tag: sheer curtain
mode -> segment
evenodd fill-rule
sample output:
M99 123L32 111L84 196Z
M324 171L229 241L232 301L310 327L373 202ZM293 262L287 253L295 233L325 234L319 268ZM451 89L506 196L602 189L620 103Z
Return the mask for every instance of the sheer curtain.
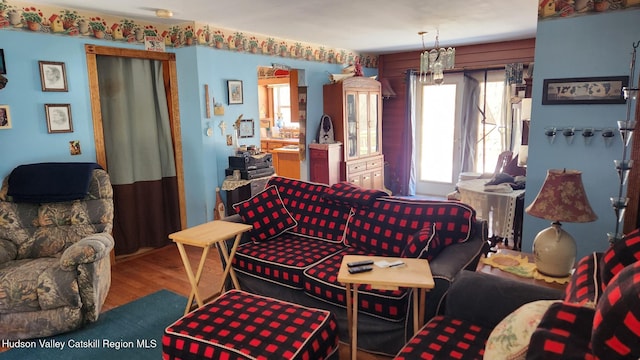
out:
M116 241L115 250L117 255L131 253L145 247L160 247L170 243L167 235L180 229L180 223L177 181L168 109L164 84L162 62L150 60L109 56L97 56L97 63L107 165L114 191L115 218L113 235Z

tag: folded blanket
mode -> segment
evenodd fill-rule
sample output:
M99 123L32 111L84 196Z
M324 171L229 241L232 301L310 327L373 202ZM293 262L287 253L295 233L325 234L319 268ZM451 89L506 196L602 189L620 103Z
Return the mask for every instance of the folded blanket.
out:
M56 163L52 162L50 163L38 163L18 166L10 173L8 181L8 195L12 197L14 202L19 202L40 203L70 201L84 198L88 192L93 170L102 168L98 163Z

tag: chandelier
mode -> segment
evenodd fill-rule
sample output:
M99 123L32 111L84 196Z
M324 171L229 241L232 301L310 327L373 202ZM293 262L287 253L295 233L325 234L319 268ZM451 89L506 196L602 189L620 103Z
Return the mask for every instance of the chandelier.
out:
M450 47L445 49L439 47L439 30L436 36L434 48L430 50L426 49L424 41L424 35L428 32L422 31L417 33L422 39L423 52L420 55L420 74L419 78L420 82L425 83L432 82L430 83L441 85L444 81L444 70L450 70L454 68L455 62L455 48Z

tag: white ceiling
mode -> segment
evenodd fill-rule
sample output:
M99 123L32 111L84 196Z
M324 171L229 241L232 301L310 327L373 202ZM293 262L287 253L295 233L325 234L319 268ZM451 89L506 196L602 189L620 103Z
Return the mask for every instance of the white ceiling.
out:
M424 38L426 48L433 47L438 29L440 46L455 46L535 37L537 21L537 0L337 0L131 0L37 0L28 3L64 8L69 8L162 23L178 23L186 21L202 22L217 27L337 48L369 53L386 53L422 49L422 41L418 31L428 31ZM170 9L175 16L169 21L162 21L155 17L155 9Z

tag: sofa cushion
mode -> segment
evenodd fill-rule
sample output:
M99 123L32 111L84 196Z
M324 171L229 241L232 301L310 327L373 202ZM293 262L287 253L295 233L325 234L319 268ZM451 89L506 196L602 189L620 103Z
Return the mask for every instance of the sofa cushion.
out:
M269 186L249 199L233 205L234 209L239 213L245 223L252 225L253 229L249 231L251 239L255 242L265 241L276 237L297 225L297 223L284 205L276 186Z
M297 289L303 289L303 271L312 265L344 249L344 245L318 240L310 239L289 233L284 233L277 240L258 243L249 242L238 247L233 263L234 269L243 273L285 286Z
M344 255L374 255L355 248L347 248L342 252L333 255L304 271L304 290L309 295L323 301L340 306L345 306L346 295L345 286L337 281L338 272ZM359 302L358 306L359 312L394 321L399 321L406 318L410 291L406 288L401 288L397 290L380 290L374 289L369 285L360 285L358 293Z
M583 304L589 303L593 304L597 303L601 293L604 289L601 281L600 268L600 264L602 253L595 252L580 259L575 267L575 270L565 290L565 296L564 300L568 302Z
M334 202L344 204L344 205L357 207L362 206L370 206L377 198L389 195L385 192L380 190L363 188L348 182L343 181L334 184L328 189L324 195L324 198Z
M636 359L640 358L640 312L640 261L626 267L615 276L608 285L597 305L593 322L592 343L593 352L599 359Z
M276 185L284 204L297 222L297 226L290 231L299 235L338 243L343 242L345 231L351 208L347 206L326 200L324 196L329 187L324 184L320 184L282 177L274 176L269 179L267 186Z
M381 256L400 256L411 236L419 230L434 224L440 241L444 247L454 243L465 242L473 236L472 224L475 220L475 211L467 205L458 202L438 201L410 200L390 197L384 197L376 200L370 207L356 209L355 214L350 218L345 241L345 245L357 247Z
M602 270L601 274L604 287L608 284L615 275L628 265L632 264L640 260L640 228L639 228L624 236L623 239L611 245L605 252L602 258Z
M431 319L416 335L411 338L403 348L399 351L394 360L435 359L482 359L484 354L486 340L489 336L490 330L467 321L439 315Z
M590 346L591 331L594 314L594 308L565 302L553 303L544 315L538 326L532 335L527 354L527 360L553 360L576 359L593 359Z
M520 359L524 360L530 342L531 336L540 322L544 314L552 304L560 300L538 300L523 305L503 319L492 331L486 343L484 357L488 359L498 359L511 360Z
M435 223L430 226L427 226L419 230L409 238L408 242L401 254L401 257L410 258L417 258L431 260L442 250L443 246L437 235L435 228Z

